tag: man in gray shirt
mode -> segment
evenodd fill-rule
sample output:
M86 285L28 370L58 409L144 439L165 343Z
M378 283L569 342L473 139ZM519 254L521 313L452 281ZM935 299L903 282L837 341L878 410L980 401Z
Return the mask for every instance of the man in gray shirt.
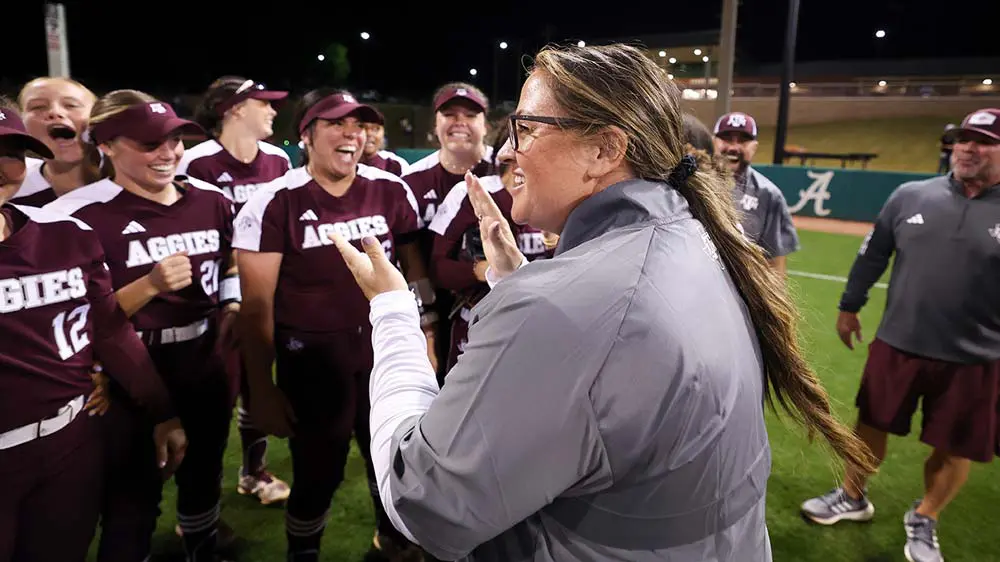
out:
M849 275L846 289L841 299L837 330L844 344L853 349L852 336L861 341L861 327L858 312L866 302L868 291L889 265L890 256L895 253L886 309L872 344L856 401L859 413L856 431L880 461L885 456L888 433L907 436L918 401L922 398L923 422L920 440L934 448L925 465L925 493L904 516L907 538L904 553L910 562L940 562L942 558L936 534L937 516L961 489L973 462L990 462L998 450L998 399L1000 388L1000 109L985 109L971 113L953 133L955 139L951 173L924 181L904 183L886 201L871 233L865 239ZM849 466L844 485L804 503L801 509L809 519L826 526L842 520L869 520L875 509L865 494L865 479Z
M742 112L732 112L722 116L717 120L713 129L715 152L725 159L734 175L734 201L742 217L741 225L747 237L764 249L772 266L783 273L786 269L786 256L798 250L799 242L787 203L778 187L766 177L752 168L750 164L758 148L757 125L753 117Z

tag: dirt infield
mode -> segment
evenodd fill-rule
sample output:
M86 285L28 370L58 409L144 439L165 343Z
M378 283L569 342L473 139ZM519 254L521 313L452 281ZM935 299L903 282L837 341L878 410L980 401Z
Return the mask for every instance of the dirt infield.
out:
M848 234L862 236L867 235L872 227L871 223L809 217L793 216L793 222L798 229L839 234Z

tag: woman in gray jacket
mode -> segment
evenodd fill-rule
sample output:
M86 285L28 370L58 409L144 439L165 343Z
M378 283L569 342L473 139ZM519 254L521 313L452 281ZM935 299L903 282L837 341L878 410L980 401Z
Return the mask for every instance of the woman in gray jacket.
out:
M561 235L554 259L526 264L503 217L472 175L466 176L491 266L487 276L494 288L473 310L467 347L439 392L427 358L417 308L402 276L386 259L376 241L364 240L362 253L336 235L331 235L371 303L375 364L371 380L372 451L383 502L396 527L439 559L486 561L769 561L771 556L765 521L765 494L771 459L763 413L765 397L775 397L811 431L820 431L841 455L861 466L872 467L867 452L831 414L826 394L798 350L793 307L780 280L769 271L764 255L738 232L728 186L705 158L685 154L680 96L661 70L637 48L619 46L543 49L525 85L500 158L514 167L512 219Z

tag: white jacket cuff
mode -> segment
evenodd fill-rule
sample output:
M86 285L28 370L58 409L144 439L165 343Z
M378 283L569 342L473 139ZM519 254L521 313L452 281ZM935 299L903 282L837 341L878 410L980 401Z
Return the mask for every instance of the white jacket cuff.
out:
M373 328L372 337L374 364L370 379L370 403L371 454L382 504L394 527L413 541L412 533L405 526L397 514L392 497L390 476L392 453L392 439L399 426L408 419L421 416L428 410L439 389L436 377L427 355L426 339L420 325L420 317L415 298L409 290L397 290L378 295L371 300L370 319Z

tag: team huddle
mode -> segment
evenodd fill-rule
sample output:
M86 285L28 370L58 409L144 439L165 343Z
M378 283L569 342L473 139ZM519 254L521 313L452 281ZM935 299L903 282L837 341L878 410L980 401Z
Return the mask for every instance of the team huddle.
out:
M487 292L486 259L463 179L469 170L481 178L509 220L511 176L493 157L507 137L505 123L492 144L487 141L487 97L470 84L443 85L433 100L441 149L413 165L383 149L384 116L345 91L319 90L304 95L295 111L295 122L305 150L295 167L284 151L268 143L274 117L289 95L240 77L222 77L209 87L191 121L177 116L171 105L136 90L117 90L98 98L81 84L66 78L39 78L24 86L17 101L2 108L4 232L0 272L4 300L0 322L20 351L0 358L0 471L16 484L0 503L0 560L83 560L96 532L100 562L148 559L165 478L174 477L178 490L176 514L188 561L217 560L219 548L239 532L226 526L220 505L223 458L235 405L243 455L237 490L266 504L285 502L288 560L316 560L332 497L342 481L352 435L365 458L377 524L370 559L396 559L420 553L387 519L379 499L370 453L368 379L373 362L368 304L328 236L334 232L359 245L364 236L375 236L406 277L420 302L429 358L442 377L462 353L470 308ZM294 475L291 486L267 469L267 435L288 437ZM532 260L550 257L557 238L528 227L514 227L524 253ZM40 511L57 495L77 498L71 514ZM184 139L207 139L185 150Z
M292 119L304 150L294 165L284 151L269 143L274 118L289 96L242 77L226 76L211 83L191 121L178 116L171 105L137 90L116 90L99 97L68 78L39 78L23 86L17 101L0 103L0 322L8 352L0 354L0 474L8 488L0 497L0 561L83 561L96 536L98 562L148 560L166 479L177 484L177 530L189 562L216 560L234 535L220 507L223 459L235 410L242 451L237 491L266 504L284 502L288 561L317 561L332 499L343 480L352 437L364 458L376 524L368 560L432 560L394 527L381 501L372 460L369 385L374 359L368 301L332 240L334 234L360 247L362 238L376 237L417 300L429 360L442 386L465 350L474 307L490 290L487 258L466 178L473 174L510 224L520 251L529 262L559 255L559 236L511 220L513 168L496 156L533 132L511 116L489 127L487 97L472 84L446 83L432 98L439 149L413 165L384 149L384 115L344 90L312 90L299 99ZM993 219L998 197L983 174L996 168L1000 113L991 109L966 118L955 146L956 175L899 191L862 247L837 323L844 344L861 328L856 314L894 251L909 239L896 234L899 202L934 196L953 205L955 229ZM687 149L709 151L720 169L728 168L744 235L758 245L778 273L800 242L779 188L749 165L757 148L757 124L751 116L736 111L719 117L711 131L693 119L685 122ZM917 395L955 391L889 390L903 358L922 377L926 368L910 356L910 326L881 332L872 349L894 369L870 367L859 395L860 431L881 460L887 433L906 433L910 422L897 394ZM967 459L986 462L996 451L996 400L978 405L987 431L964 449L951 442L971 407L937 402L937 430L924 433L943 467ZM958 491L939 483L906 514L909 560L937 561L936 515ZM802 505L803 514L819 524L872 517L862 475L850 473L843 485ZM1000 364L993 355L997 332L991 316L986 332L968 326L971 352L948 364L983 363L974 378L985 397L1000 389ZM272 475L267 462L267 436L288 438L293 475ZM995 226L980 253L994 252Z

